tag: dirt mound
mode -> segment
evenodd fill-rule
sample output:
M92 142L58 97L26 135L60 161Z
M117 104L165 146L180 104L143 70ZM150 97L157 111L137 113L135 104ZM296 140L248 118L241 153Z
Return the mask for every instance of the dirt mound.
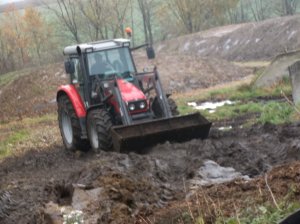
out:
M232 167L237 171L250 177L256 176L269 170L274 166L299 159L299 131L300 125L293 125L278 126L269 125L253 127L242 132L238 129L226 132L213 130L209 139L204 141L198 140L177 144L166 143L147 150L146 155L136 153L122 154L111 152L103 152L97 155L91 153L81 154L66 154L60 142L53 142L49 147L42 149L33 149L20 156L9 158L0 163L0 188L2 192L7 192L14 204L9 204L9 215L0 217L1 223L46 223L45 217L52 216L46 208L51 201L57 206L58 216L62 219L61 208L66 207L72 210L81 209L87 223L131 223L136 222L142 218L152 217L157 211L178 200L183 199L187 195L193 195L197 188L201 187L202 176L201 171L207 160L211 160L224 167ZM53 124L49 124L48 130L58 128ZM230 198L228 193L225 198ZM244 194L240 194L242 200Z
M198 33L180 37L160 43L156 48L158 52L162 51L167 52L178 52L186 54L190 54L208 57L220 58L232 61L270 60L279 54L295 50L300 49L300 38L298 34L300 27L300 16L293 16L291 17L285 17L275 18L260 22L226 26L212 29Z
M21 119L24 117L44 114L48 112L54 112L56 109L56 93L58 86L62 84L67 82L67 77L64 72L62 64L55 64L53 65L45 66L40 68L36 68L32 69L22 76L16 79L12 82L6 85L1 87L0 102L1 106L0 111L0 120L5 121L17 118Z
M220 185L216 185L204 188L192 195L187 199L177 202L170 203L166 208L155 213L156 223L162 224L177 223L182 223L181 220L185 219L184 214L188 214L189 223L192 223L192 217L201 217L207 223L215 223L217 218L221 216L226 217L235 217L243 210L247 209L248 215L252 213L254 218L257 213L257 206L267 202L273 201L272 195L277 201L287 201L287 207L290 201L299 201L300 197L300 185L298 181L294 181L300 178L300 162L296 162L276 167L266 175L256 178L251 181L244 181L236 180L236 181Z
M239 80L253 73L251 69L239 67L231 63L224 60L212 58L207 58L193 55L179 54L175 53L175 54L166 53L162 50L157 55L156 59L151 61L147 60L144 52L135 52L134 56L139 71L143 71L144 67L151 71L153 66L157 66L163 84L167 92L187 92L194 89L205 88L232 81Z

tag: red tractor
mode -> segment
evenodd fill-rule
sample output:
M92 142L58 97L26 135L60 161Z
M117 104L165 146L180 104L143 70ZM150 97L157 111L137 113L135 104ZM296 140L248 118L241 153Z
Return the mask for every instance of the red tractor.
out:
M115 39L66 47L63 54L68 58L65 62L66 73L70 74L70 84L61 86L57 92L58 114L59 126L65 148L69 150L81 150L91 148L95 151L104 150L136 150L168 140L181 142L194 138L207 138L211 124L198 113L184 116L178 116L177 105L163 92L157 69L150 72L137 72L131 53L130 41L126 39ZM147 46L147 54L149 59L155 58L155 54L153 48Z

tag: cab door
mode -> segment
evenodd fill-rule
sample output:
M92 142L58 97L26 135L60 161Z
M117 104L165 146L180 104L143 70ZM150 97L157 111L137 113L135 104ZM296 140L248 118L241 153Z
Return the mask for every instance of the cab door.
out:
M71 82L77 90L80 95L83 102L87 101L84 98L84 79L82 70L79 58L78 57L74 57L70 59L73 62L75 69L73 74L71 74Z

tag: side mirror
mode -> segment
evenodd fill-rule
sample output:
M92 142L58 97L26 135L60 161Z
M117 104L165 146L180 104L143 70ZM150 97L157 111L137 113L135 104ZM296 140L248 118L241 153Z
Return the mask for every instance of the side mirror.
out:
M75 72L75 68L74 63L73 61L65 61L64 66L65 64L65 70L67 74L73 74Z
M146 50L148 59L154 59L155 57L155 52L153 47L151 46L147 47Z

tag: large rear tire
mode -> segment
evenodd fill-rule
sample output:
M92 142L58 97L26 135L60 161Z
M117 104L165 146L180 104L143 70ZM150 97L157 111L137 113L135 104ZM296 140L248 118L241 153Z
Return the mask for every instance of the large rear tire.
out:
M152 104L152 111L153 111L155 116L158 118L164 117L163 116L163 110L160 105L158 100L156 96ZM179 115L179 111L178 111L176 102L172 99L171 98L167 98L169 106L170 106L171 113L174 117L175 116Z
M58 98L58 119L60 131L63 141L63 143L66 149L70 151L82 150L83 151L88 149L89 147L88 141L84 139L81 139L81 129L79 119L76 114L72 104L68 96L64 95Z
M110 132L110 128L112 127L112 123L111 118L109 114L106 110L102 109L96 109L91 111L90 111L87 118L87 128L88 136L90 143L91 146L94 152L98 153L100 150L109 151L113 149L112 138Z

